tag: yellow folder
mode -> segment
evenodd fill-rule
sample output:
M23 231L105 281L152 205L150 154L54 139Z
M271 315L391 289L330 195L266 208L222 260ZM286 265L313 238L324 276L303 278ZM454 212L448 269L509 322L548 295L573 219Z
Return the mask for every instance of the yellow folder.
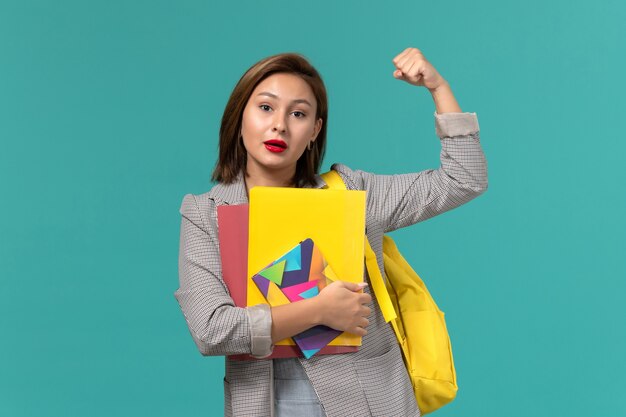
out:
M262 294L252 280L252 276L287 252L304 239L310 238L318 245L329 265L340 280L358 283L363 281L364 269L365 209L365 191L291 188L283 187L255 187L250 190L248 270L247 305L250 306L267 302ZM361 346L361 337L344 332L330 343L331 345ZM294 344L291 338L276 343L280 345Z

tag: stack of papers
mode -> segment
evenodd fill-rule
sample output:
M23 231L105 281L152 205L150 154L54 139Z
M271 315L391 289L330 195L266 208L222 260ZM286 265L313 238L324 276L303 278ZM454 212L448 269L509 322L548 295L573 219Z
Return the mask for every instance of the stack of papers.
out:
M250 205L218 206L218 224L223 278L236 305L242 307L266 303L275 306L316 296L330 281L337 279L358 283L363 281L364 238L365 224L365 191L299 189L280 187L254 187L250 193ZM324 326L316 326L296 336L276 343L272 357L304 356L308 358L315 354L330 354L356 351L361 344L361 337L352 334L339 332ZM250 359L249 355L237 355L236 359Z

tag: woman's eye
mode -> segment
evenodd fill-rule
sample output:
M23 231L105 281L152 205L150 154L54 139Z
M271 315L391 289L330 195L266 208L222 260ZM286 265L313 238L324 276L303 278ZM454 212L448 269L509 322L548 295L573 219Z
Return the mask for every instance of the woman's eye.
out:
M271 109L271 107L269 105L263 104L258 107L260 108L264 111L270 111Z
M299 111L296 111L293 113L296 118L301 118L306 116L305 114Z

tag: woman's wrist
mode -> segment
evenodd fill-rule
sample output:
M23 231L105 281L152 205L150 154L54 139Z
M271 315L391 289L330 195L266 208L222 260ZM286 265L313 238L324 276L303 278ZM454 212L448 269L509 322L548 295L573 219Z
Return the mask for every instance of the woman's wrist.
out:
M435 88L429 90L433 98L435 104L436 110L438 114L454 112L462 112L462 111L452 92L451 88L448 82L444 80L440 85Z
M312 298L302 300L295 302L273 307L271 308L272 320L272 327L271 331L273 344L277 342L302 332L310 328L322 323L322 314L317 296Z

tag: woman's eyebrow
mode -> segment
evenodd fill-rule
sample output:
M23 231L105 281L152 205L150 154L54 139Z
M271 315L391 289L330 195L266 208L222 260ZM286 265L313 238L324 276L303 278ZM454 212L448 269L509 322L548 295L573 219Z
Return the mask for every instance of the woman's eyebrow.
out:
M312 107L311 103L308 100L304 99L296 99L291 102L293 103L303 103L308 105L311 107ZM273 98L278 99L278 96L270 92L261 92L257 95L262 96L260 95L267 96Z

